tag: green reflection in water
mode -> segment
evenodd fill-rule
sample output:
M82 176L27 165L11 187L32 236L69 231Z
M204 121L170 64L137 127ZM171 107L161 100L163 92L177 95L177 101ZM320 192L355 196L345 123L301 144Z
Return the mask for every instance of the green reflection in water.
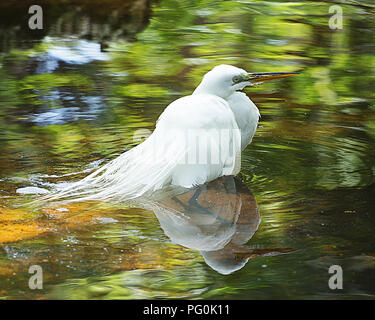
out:
M75 26L69 30L48 29L50 38L35 41L17 32L8 34L0 56L0 211L11 203L23 200L14 190L32 185L47 188L53 183L77 179L94 168L96 160L112 158L134 145L133 134L139 128L152 129L157 118L167 104L178 97L191 93L205 72L219 63L235 64L250 71L303 71L300 76L247 89L247 93L260 108L262 119L252 145L245 149L240 177L254 193L262 214L262 221L257 232L249 242L249 246L298 248L294 254L255 258L234 274L224 276L210 269L197 251L174 244L165 236L152 212L132 209L103 210L102 218L115 220L82 220L83 227L67 225L27 240L4 244L0 256L0 296L4 298L147 298L151 297L228 298L373 298L375 292L373 234L374 227L375 165L375 54L374 5L369 1L342 3L345 16L343 30L331 31L328 26L330 1L177 1L163 0L151 4L152 15L144 24L136 20L121 29L129 31L116 37L117 23L109 23L109 30L102 33L93 27L83 38L102 43L103 52L92 47L83 56L77 48L77 39L69 39L68 34L78 35L82 28L74 14L63 16L64 25ZM41 262L45 268L46 288L43 292L30 292L26 286L28 277L26 265ZM343 265L346 283L342 293L328 290L328 267L333 264ZM50 54L55 47L69 48L87 62L66 62ZM47 218L38 212L36 216L20 215L20 220L42 222ZM104 22L91 17L94 24ZM78 171L86 171L76 175L68 175ZM8 270L16 270L16 277Z

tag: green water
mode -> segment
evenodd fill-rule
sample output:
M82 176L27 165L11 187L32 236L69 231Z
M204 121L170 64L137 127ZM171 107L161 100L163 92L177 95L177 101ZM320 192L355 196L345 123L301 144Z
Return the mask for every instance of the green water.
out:
M228 202L238 209L238 198L242 204L239 221L233 223L230 208L224 224L217 223L219 231L205 233L212 241L234 226L239 243L232 239L225 252L228 263L247 261L237 270L225 275L211 266L197 248L191 248L165 231L162 219L151 210L125 207L85 207L86 219L78 215L70 222L38 212L19 213L14 221L22 227L37 225L41 233L2 242L0 252L0 299L106 299L161 298L280 299L373 299L375 295L375 251L374 246L375 208L375 5L370 1L273 1L161 0L156 2L125 1L119 11L119 1L93 1L90 6L82 2L81 10L50 4L45 6L45 29L37 31L26 30L27 8L1 3L0 50L0 230L15 227L7 219L9 212L4 210L31 197L15 192L20 188L33 186L47 189L60 182L74 181L137 143L132 137L138 129L153 129L158 116L170 102L193 91L204 73L220 63L232 64L253 72L301 71L299 76L264 84L244 90L260 109L262 117L253 142L243 153L241 173L228 191L224 188L216 195L205 189L203 193L221 208ZM332 30L328 27L329 8L333 3L341 5L344 14L342 30ZM332 265L341 265L345 281L342 290L330 290L328 268ZM28 268L36 264L42 266L44 278L43 290L30 290ZM269 254L275 249L294 249L284 254ZM257 225L256 206L262 221Z

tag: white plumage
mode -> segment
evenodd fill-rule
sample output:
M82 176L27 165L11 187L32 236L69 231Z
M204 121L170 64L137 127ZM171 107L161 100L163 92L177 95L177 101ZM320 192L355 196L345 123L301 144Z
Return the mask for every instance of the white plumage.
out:
M260 117L260 113L258 109L254 103L249 99L245 93L239 92L234 92L227 100L227 101L231 109L234 114L237 124L240 129L241 133L241 150L244 150L247 145L250 144L256 131L258 125L258 121Z
M240 152L252 141L260 116L259 111L252 101L243 93L237 91L256 82L263 81L273 78L287 76L280 73L256 74L249 74L245 70L227 65L219 65L206 74L192 95L183 97L171 103L159 117L154 132L142 143L129 151L122 154L85 178L60 191L48 195L47 200L59 200L66 199L70 201L87 200L116 200L133 199L153 192L169 184L190 188L213 180L219 177L238 173L240 166Z

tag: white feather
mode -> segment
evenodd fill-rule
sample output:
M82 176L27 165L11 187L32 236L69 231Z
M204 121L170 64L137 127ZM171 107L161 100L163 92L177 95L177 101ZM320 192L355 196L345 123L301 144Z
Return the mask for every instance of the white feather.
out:
M244 150L247 145L251 143L257 128L260 116L260 112L254 103L249 99L245 93L240 92L236 92L229 96L227 100L235 116L236 121L239 128L241 132L241 150Z

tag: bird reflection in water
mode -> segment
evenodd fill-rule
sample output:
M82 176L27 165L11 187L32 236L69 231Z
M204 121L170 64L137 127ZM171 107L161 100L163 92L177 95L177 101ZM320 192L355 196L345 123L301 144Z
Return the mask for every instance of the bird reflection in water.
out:
M174 242L185 247L200 251L207 265L221 274L230 274L244 267L249 259L262 256L275 255L290 252L294 249L283 249L279 248L267 249L255 249L245 245L253 236L257 230L261 220L257 202L245 184L233 176L225 176L193 189L183 192L176 190L158 193L155 197L156 200L143 205L153 211L158 219L161 227L166 235Z

